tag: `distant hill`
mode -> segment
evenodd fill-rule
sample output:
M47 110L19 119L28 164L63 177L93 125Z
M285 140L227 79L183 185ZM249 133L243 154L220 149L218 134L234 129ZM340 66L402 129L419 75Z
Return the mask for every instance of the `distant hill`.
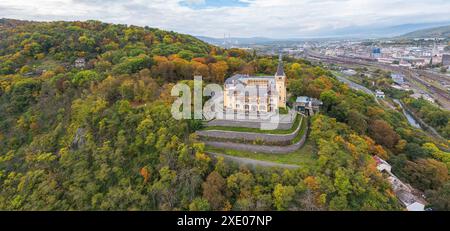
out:
M225 41L228 46L237 45L243 46L248 45L263 45L277 43L283 43L316 40L341 39L345 38L352 39L381 38L388 38L393 37L397 38L412 37L428 37L426 34L431 33L433 35L429 37L435 37L433 33L436 29L436 34L447 34L447 38L450 30L449 28L450 22L448 21L442 21L444 22L422 23L416 23L402 24L386 27L381 27L353 26L330 30L326 32L317 34L316 35L293 38L280 39L263 37L253 37L247 38L241 37L221 38L217 38L202 36L196 36L198 39L211 44L224 47ZM437 37L445 37L443 35Z
M426 29L419 30L408 33L401 36L399 37L408 38L422 38L439 37L443 37L450 38L450 25L448 25L446 26L438 27Z
M64 21L44 22L28 21L0 18L0 74L5 73L12 74L24 65L30 65L35 66L45 58L62 62L72 62L78 57L83 57L89 59L95 59L99 56L114 53L115 57L108 61L114 65L118 64L128 57L134 57L141 54L149 57L158 56L168 56L177 54L181 57L187 58L208 56L212 46L190 35L183 34L146 27L140 27L128 25L111 24L93 20L68 22ZM11 59L12 63L6 72L3 61Z
M33 23L35 23L30 21L20 20L12 19L0 18L0 29L4 29L12 28L25 25L27 24L29 25Z

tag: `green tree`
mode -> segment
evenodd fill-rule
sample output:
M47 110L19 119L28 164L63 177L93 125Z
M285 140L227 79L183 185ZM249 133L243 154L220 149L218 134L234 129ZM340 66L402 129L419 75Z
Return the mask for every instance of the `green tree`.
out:
M190 203L189 208L190 211L206 211L210 210L210 207L208 201L202 198L196 198Z
M71 82L76 86L82 86L90 82L100 80L100 76L94 71L88 70L84 70L79 72L71 79Z
M294 198L295 194L295 190L293 186L284 186L278 183L275 187L273 192L274 202L276 209L280 211L286 210L288 209L290 204Z

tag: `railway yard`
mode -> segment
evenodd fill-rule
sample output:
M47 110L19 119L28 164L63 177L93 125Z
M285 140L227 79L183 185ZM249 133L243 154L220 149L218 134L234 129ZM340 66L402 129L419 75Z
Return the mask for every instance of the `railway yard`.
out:
M319 62L338 65L344 67L352 68L359 67L374 68L403 74L413 90L429 94L443 109L450 110L450 94L445 86L450 84L450 76L444 74L440 74L424 70L412 69L398 66L394 66L381 63L368 59L345 57L326 56L312 50L305 50L305 58L313 62Z

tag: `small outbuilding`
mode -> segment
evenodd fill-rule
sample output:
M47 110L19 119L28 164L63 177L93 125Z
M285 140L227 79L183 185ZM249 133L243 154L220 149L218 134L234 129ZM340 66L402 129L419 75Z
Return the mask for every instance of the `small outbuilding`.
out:
M381 172L385 171L389 173L390 175L391 173L392 166L389 164L384 160L377 156L375 156L373 157L376 162L377 166L377 169Z
M377 98L381 98L381 99L385 98L385 93L384 92L380 90L376 90L376 96Z
M320 100L306 96L298 96L296 100L293 105L293 108L297 111L309 116L311 116L320 111L320 107L324 104Z
M77 58L75 61L74 66L77 68L84 68L86 66L86 62L84 58Z
M407 205L407 210L410 211L425 211L425 205L419 202L415 202L413 203L408 206Z

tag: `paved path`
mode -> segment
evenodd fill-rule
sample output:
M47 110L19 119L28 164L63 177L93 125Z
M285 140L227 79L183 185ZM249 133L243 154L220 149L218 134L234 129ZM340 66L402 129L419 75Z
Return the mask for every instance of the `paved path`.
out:
M359 90L364 92L367 94L372 95L377 103L380 104L380 103L377 98L375 93L371 90L350 80L345 77L339 75L335 73L333 73L334 75L339 81L349 85L349 87L355 90Z
M375 95L371 90L350 80L342 76L336 75L335 75L338 80L349 85L352 88L356 90L360 90L365 92L366 93L371 95Z
M210 152L206 152L206 153L215 157L222 157L227 160L231 161L236 162L243 165L249 165L253 167L259 166L262 167L276 167L290 169L296 169L301 167L299 165L285 164L278 163L258 160L246 158L233 156L218 153Z
M249 152L253 152L271 154L283 154L290 153L294 152L302 147L306 139L302 139L301 141L291 145L281 146L259 145L248 144L240 143L227 142L211 141L201 141L204 143L209 146L215 147L216 148L237 150Z

